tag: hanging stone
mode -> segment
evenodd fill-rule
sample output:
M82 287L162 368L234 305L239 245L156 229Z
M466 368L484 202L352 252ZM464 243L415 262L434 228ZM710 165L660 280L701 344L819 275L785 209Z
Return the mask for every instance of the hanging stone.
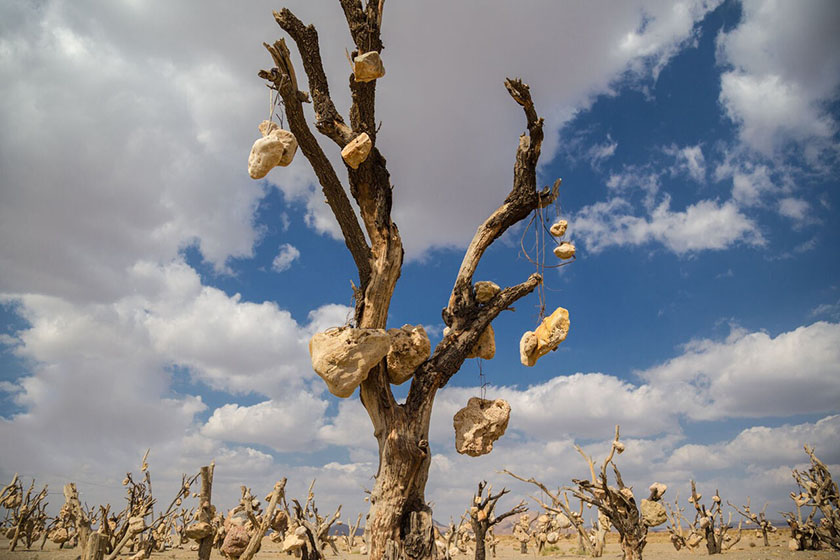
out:
M342 327L315 334L308 343L313 368L318 375L324 379L330 392L337 397L344 398L350 397L354 391L366 378L370 370L386 356L390 347L390 339L385 329L365 329Z
M363 132L350 141L341 151L341 155L343 159L351 168L356 169L366 160L372 148L372 141L367 133Z
M641 504L641 513L645 525L649 527L654 527L662 524L667 521L667 514L664 506L660 502L642 499Z
M561 219L554 223L550 228L550 232L552 236L557 237L562 237L566 232L568 224L566 220Z
M214 530L211 524L207 522L197 522L186 527L185 532L186 537L198 541L213 534Z
M494 332L491 325L488 325L479 338L472 350L468 353L467 358L469 359L478 357L479 358L488 360L493 358L495 355L495 343Z
M296 139L291 132L280 128L277 124L269 121L264 121L258 126L263 136L254 143L251 150L248 163L249 176L254 179L260 179L266 176L271 169L278 166L287 166L292 162L298 146Z
M422 325L415 326L405 325L401 328L388 329L387 333L390 339L390 349L387 354L387 361L389 380L392 384L399 385L411 378L416 368L430 357L431 349L430 341Z
M575 254L575 246L570 242L564 242L554 248L553 251L554 255L562 260L571 259Z
M480 303L485 303L489 301L500 292L500 287L496 284L490 281L480 281L475 283L474 288L476 300Z
M501 399L493 401L477 397L473 397L468 400L467 406L456 413L453 418L456 440L456 452L474 457L480 456L491 452L495 441L504 434L508 424L511 407L507 402Z
M527 331L520 340L520 355L521 363L529 367L535 365L538 359L558 347L560 343L564 341L568 333L570 326L568 310L560 307L551 315L545 318L535 331Z
M375 80L385 75L385 70L379 53L375 51L370 51L355 57L353 63L353 70L355 82L367 82Z

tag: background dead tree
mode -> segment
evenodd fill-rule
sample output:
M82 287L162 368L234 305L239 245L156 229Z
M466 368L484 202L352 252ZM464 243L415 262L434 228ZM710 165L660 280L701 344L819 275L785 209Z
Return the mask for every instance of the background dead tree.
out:
M314 479L309 488L304 506L296 499L292 500L294 506L289 515L289 531L283 542L283 551L288 552L293 552L300 555L301 560L321 560L325 557L324 552L324 545L329 546L335 554L339 554L335 543L336 537L329 534L330 529L334 524L340 525L341 504L331 516L321 516L317 509L313 490L315 482Z
M559 490L555 492L550 491L544 484L534 479L533 477L526 479L505 469L502 472L509 475L518 480L532 484L536 486L546 495L551 499L552 504L548 505L538 498L534 496L530 496L547 511L564 516L557 521L561 527L568 522L570 526L573 526L580 537L579 542L589 556L595 557L599 556L587 531L584 524L583 518L581 513L572 511L569 502L567 494Z
M509 228L556 199L559 179L552 188L537 189L536 168L543 139L543 120L537 115L528 86L518 79L504 82L513 100L523 108L528 130L520 138L514 164L513 188L500 207L480 225L465 254L443 316L448 332L430 354L420 350L429 340L410 342L409 361L389 351L390 338L402 336L386 333L389 306L403 262L403 244L398 228L391 218L393 188L382 147L377 144L376 78L385 75L381 65L383 0L339 0L356 47L351 54L355 70L349 81L352 102L349 126L331 100L316 29L303 23L288 8L274 14L276 22L296 42L310 92L303 92L284 39L266 46L276 67L258 72L280 96L291 134L316 175L356 265L358 276L352 325L332 334L352 340L349 351L366 357L365 367L352 367L352 382L338 387L328 371L321 372L333 394L348 398L360 386L360 399L371 420L379 446L379 463L365 530L371 558L395 557L428 558L434 555L433 521L424 494L431 459L428 438L432 405L438 390L457 372L498 315L540 285L542 277L535 273L522 283L477 298L472 279L485 250ZM315 128L335 144L345 160L350 192L359 210L360 224L343 184L308 124L301 104L312 100L315 116ZM278 154L285 158L294 153L287 133L274 138L276 126L267 123L264 128L266 142L285 143ZM398 404L389 385L412 379L405 403ZM409 327L406 336L423 338L416 327ZM552 349L533 337L540 353ZM359 74L366 67L377 72ZM323 351L319 341L312 350Z
M352 552L356 545L356 537L362 520L363 514L360 512L354 525L349 523L348 524L348 534L343 536L343 539L348 552Z
M523 500L514 508L497 515L493 514L499 499L509 492L505 487L497 494L492 494L492 485L488 487L486 481L480 481L477 491L473 498L472 504L468 511L471 525L475 539L475 560L486 560L486 540L488 530L506 518L515 515L524 513L527 509ZM486 496L482 494L486 487L487 492Z
M520 554L527 554L528 550L528 543L531 538L531 530L530 526L533 521L528 513L522 513L513 528L513 535L520 545Z
M696 519L690 520L683 515L685 508L679 507L679 496L675 497L673 509L668 503L665 503L668 520L669 523L667 529L670 534L670 541L678 552L684 547L693 552L704 539L697 526ZM682 524L685 520L688 534L684 533Z
M457 544L461 529L467 517L467 513L461 515L457 526L451 517L446 531L444 534L440 534L440 542L436 544L437 548L442 550L442 553L445 560L451 560L452 556L456 555L459 550Z
M691 496L688 501L694 505L696 512L696 520L703 534L709 554L718 554L734 546L741 539L741 522L739 522L738 530L735 536L729 535L730 525L732 516L730 511L727 522L723 522L722 502L717 489L712 499L712 506L708 509L700 503L701 495L697 495L695 481L691 480Z
M91 533L92 518L83 508L79 499L78 492L75 483L69 482L63 488L63 492L65 499L65 504L61 507L68 531L71 527L75 530L77 544L80 548L80 556L85 559L89 537Z
M46 504L42 502L47 497L47 484L38 493L33 495L35 488L35 480L33 479L28 490L24 493L16 474L13 481L3 492L7 493L3 503L16 506L10 508L12 515L12 525L7 531L7 535L10 540L9 550L14 551L17 546L18 542L23 542L26 549L30 549L32 542L38 538L43 527L43 520L45 516L43 509Z
M766 547L770 546L768 534L776 532L776 528L767 520L765 515L767 504L765 504L761 511L757 514L751 511L750 504L750 498L748 495L746 504L741 509L727 500L727 504L735 510L740 515L745 518L747 524L754 523L757 527L757 531L762 535L764 546Z
M616 453L621 454L625 446L620 440L620 428L616 425L615 436L607 457L601 465L600 472L597 476L593 460L576 444L575 449L586 459L590 472L591 480L572 479L578 488L569 489L575 497L597 508L599 513L599 532L604 534L609 524L616 528L625 560L641 559L649 527L661 525L667 520L665 508L661 503L661 499L667 487L663 484L655 483L650 486L648 498L642 500L638 507L631 488L625 485L620 472L613 460ZM608 481L607 469L611 466L613 470L617 487L611 486Z
M796 515L790 512L783 513L792 531L791 548L797 550L818 549L818 543L835 550L840 550L840 492L838 492L838 484L834 482L826 465L816 457L814 450L806 444L804 449L810 460L810 465L807 471L793 470L792 475L798 486L799 492L790 494L796 506ZM801 513L801 507L811 508L809 515L803 521ZM818 524L814 521L815 515L818 510L823 515Z

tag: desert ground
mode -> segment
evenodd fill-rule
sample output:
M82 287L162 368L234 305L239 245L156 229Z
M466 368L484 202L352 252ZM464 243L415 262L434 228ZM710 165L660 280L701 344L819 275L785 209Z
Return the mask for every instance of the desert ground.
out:
M787 549L788 532L784 530L772 536L770 547L764 547L761 539L745 531L741 540L731 549L723 553L722 560L772 560L789 558L799 560L822 559L838 559L838 552L829 550L792 552ZM520 554L518 542L509 536L501 536L502 543L497 548L496 558L500 560L527 560L533 558L588 558L576 552L576 540L566 539L548 548L538 555L530 546L527 554ZM703 545L694 552L674 550L667 533L657 532L649 535L648 543L644 551L644 558L660 560L685 560L708 556ZM2 539L0 543L0 560L74 560L79 556L76 549L58 549L56 544L48 542L44 550L24 550L8 551L8 540ZM151 559L164 559L185 560L195 558L197 553L186 548L153 553ZM281 558L287 556L280 552L279 545L266 538L261 551L256 555L256 559ZM617 535L613 533L608 536L607 546L603 559L621 558L621 552L617 542ZM331 560L363 559L357 551L350 553L343 551L338 557L329 552L326 557ZM455 555L454 560L468 560L473 557L472 553ZM222 555L215 549L210 558L222 560ZM119 558L127 558L131 555L126 553Z

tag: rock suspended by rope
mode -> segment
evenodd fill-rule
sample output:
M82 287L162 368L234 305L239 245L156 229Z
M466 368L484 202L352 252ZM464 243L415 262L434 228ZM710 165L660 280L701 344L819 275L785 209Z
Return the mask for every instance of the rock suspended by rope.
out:
M394 328L387 331L390 341L390 349L387 354L387 361L389 380L392 384L399 385L411 378L416 368L430 357L431 347L429 338L422 325L405 325L398 329Z
M569 223L565 220L561 219L556 222L551 226L549 230L552 236L557 237L562 237L566 232Z
M254 142L249 156L248 171L251 178L260 179L266 176L271 169L278 166L287 166L292 162L298 146L297 140L291 132L280 128L277 124L269 121L264 121L258 126L263 137Z
M343 159L351 168L356 169L366 160L372 148L372 142L368 134L363 132L350 141L341 151L341 155Z
M344 398L350 397L354 391L367 377L370 370L386 356L390 348L390 337L384 329L369 329L342 327L315 334L308 343L313 368L318 375L324 379L330 392L337 397Z
M353 70L355 82L367 82L375 80L385 75L385 69L379 53L375 51L370 51L355 57L353 61Z
M520 357L522 365L533 366L539 358L556 349L565 339L570 328L569 313L565 308L559 307L548 317L544 319L535 331L527 331L520 340Z
M574 245L570 242L563 242L556 246L553 250L554 255L562 260L566 260L571 258L575 256L576 249Z
M468 402L466 407L460 410L454 415L455 443L457 452L475 457L492 452L493 443L504 434L508 424L511 407L507 402L501 399L489 400L476 397L471 397Z

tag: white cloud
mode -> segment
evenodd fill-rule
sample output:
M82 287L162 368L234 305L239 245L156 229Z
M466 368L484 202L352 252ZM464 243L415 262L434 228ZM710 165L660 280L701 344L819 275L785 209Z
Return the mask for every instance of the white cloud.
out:
M676 159L676 165L672 170L672 174L681 173L685 173L696 182L700 184L705 184L706 166L705 158L701 146L697 145L678 148L675 144L664 148L664 152Z
M743 214L732 201L721 203L710 200L704 200L688 206L684 211L670 211L670 196L666 198L650 212L648 217L630 215L631 206L625 199L617 198L583 207L572 219L571 233L584 241L589 251L598 252L612 246L640 246L656 241L678 255L705 250L718 250L727 248L737 243L752 245L764 245L764 240L755 222Z
M607 160L613 156L619 144L613 140L608 133L606 140L602 143L593 145L588 151L588 156L592 166L596 166L603 161Z
M780 214L796 222L801 222L805 221L809 218L811 207L809 203L803 199L792 197L780 199L778 209Z
M722 74L720 100L730 118L739 125L741 138L747 146L770 157L790 143L798 144L812 161L833 141L831 137L837 129L837 123L826 109L825 102L835 98L840 79L840 45L835 23L840 15L837 3L830 0L811 2L806 6L771 0L747 0L742 3L744 19L735 29L718 37L718 59L732 68Z
M840 386L836 381L840 372L840 324L819 322L771 337L767 333L735 331L727 341L698 340L689 344L682 355L638 374L648 383L672 395L672 400L678 401L686 416L695 420L710 420L741 417L758 418L769 415L782 416L803 413L817 413L835 411L840 400Z
M746 206L753 206L762 204L765 196L775 194L779 190L774 184L770 177L770 171L767 166L761 165L752 166L747 163L732 172L732 178L733 184L732 193L732 197L739 205Z
M289 269L294 261L300 257L300 251L295 246L285 243L280 246L279 251L272 263L272 269L277 272L282 272Z

